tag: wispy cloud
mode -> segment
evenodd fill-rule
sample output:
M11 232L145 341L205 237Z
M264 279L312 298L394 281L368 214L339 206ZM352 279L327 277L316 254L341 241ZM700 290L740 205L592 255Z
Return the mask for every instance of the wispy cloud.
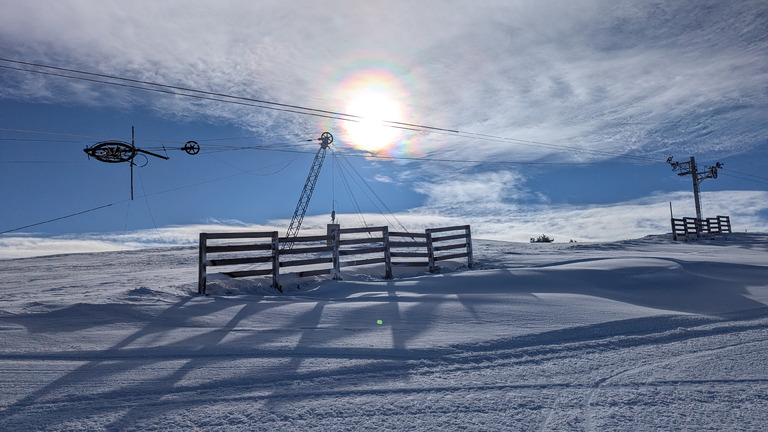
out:
M505 201L516 200L526 197L528 193L524 186L524 178L518 173L507 171L494 171L463 175L437 183L431 182L422 182L417 184L417 190L427 196L427 205L438 207L446 205L476 205L501 203Z
M33 233L25 234L0 236L0 259L8 259L47 255L98 252L193 245L197 244L200 232L259 231L271 231L278 228L269 226L248 224L237 221L228 221L223 223L216 223L176 226L153 229L141 230L124 233L95 233L52 236L40 236Z
M417 232L436 227L471 224L474 238L521 242L544 233L558 241L610 241L637 238L647 235L670 232L668 204L672 203L676 217L695 217L691 193L676 192L655 195L636 200L605 205L522 205L487 200L479 203L473 195L466 198L474 200L474 211L469 212L459 203L452 204L442 200L432 200L433 204L407 212L392 214L338 214L338 219L344 227L377 226L389 226L397 230ZM119 234L94 234L42 237L33 234L0 237L0 259L8 259L57 254L96 252L137 249L156 247L189 246L197 244L200 232L261 231L277 231L283 236L289 220L272 220L268 225L256 225L233 221L222 223L178 226ZM768 192L742 191L702 192L706 218L721 215L730 215L734 231L768 232L768 220L763 216L768 209ZM329 220L327 215L310 215L305 218L301 233L308 235L324 234Z
M394 180L390 177L385 175L379 174L375 174L374 176L374 180L381 183L394 183Z
M31 2L7 2L0 20L0 37L9 42L2 55L158 82L333 110L343 109L345 102L333 93L342 72L361 60L396 66L407 86L402 102L411 122L604 151L578 155L591 160L625 152L664 154L673 148L679 151L743 152L762 141L766 126L756 126L754 120L767 116L765 84L768 79L765 56L768 40L761 23L768 11L768 5L761 1L722 2L718 0L642 3L628 1L462 2L302 2L301 7L277 1L211 3L207 2L93 1L54 2L43 8ZM51 99L56 98L106 104L131 103L138 97L123 90L37 76L5 73L5 96ZM281 122L310 128L317 120L262 110L158 96L151 102L160 112L223 118L256 130ZM492 141L479 146L460 146L454 150L460 156L490 160L513 150L518 158L535 158L561 150ZM454 142L444 136L414 137L426 148L441 148Z
M472 224L475 237L511 241L523 241L543 233L555 237L557 241L609 241L636 238L652 234L670 232L670 202L673 207L675 217L695 217L692 194L683 192L675 192L654 195L640 199L606 205L553 205L549 204L529 205L495 203L491 205L478 207L476 211L467 213L462 207L425 208L418 210L424 214L455 215L455 219ZM768 207L768 192L753 191L702 192L705 211L704 217L730 215L734 230L744 230L762 232L768 230L768 220L764 217Z
M401 83L397 98L404 107L405 122L458 130L468 133L404 133L415 153L460 162L401 165L396 173L371 175L377 182L413 185L425 198L424 206L396 215L410 226L472 222L480 236L521 241L542 232L561 238L592 240L634 237L666 229L668 201L683 209L688 198L676 193L607 206L549 205L545 193L527 188L525 176L510 165L487 167L497 161L594 162L629 154L662 161L669 155L692 154L711 160L764 148L768 114L768 34L765 30L768 3L762 0L718 1L547 0L538 2L426 0L422 1L363 2L347 0L294 3L277 0L252 2L75 0L45 3L3 1L0 17L0 56L173 85L342 112L347 102L339 87L349 73L370 66L388 70ZM340 144L346 138L339 123L284 112L142 92L97 84L0 69L0 96L7 99L88 104L94 106L152 107L161 116L226 122L259 132L295 134L333 129ZM88 236L41 238L20 236L0 238L1 257L172 244L191 244L202 227L179 227L137 232L129 236ZM765 192L704 193L708 211L730 214L747 229L765 229ZM307 229L323 230L327 217L306 218ZM363 224L361 217L338 215L353 224Z

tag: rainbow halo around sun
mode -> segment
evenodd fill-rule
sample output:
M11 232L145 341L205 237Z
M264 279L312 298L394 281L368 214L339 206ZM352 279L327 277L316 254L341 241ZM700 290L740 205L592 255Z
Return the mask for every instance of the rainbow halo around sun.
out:
M405 102L409 100L410 95L407 89L407 74L392 65L383 64L361 64L353 61L337 78L334 97L341 102L346 119L337 123L341 130L343 144L371 153L392 155L403 151L408 145L409 132L397 124L406 122Z

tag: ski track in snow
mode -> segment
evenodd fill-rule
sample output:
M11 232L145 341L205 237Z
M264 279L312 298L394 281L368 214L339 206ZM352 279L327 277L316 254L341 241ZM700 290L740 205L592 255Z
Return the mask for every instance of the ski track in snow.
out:
M177 248L46 257L0 261L0 430L584 430L766 430L768 424L768 234L734 234L725 238L676 243L663 236L601 244L521 244L475 240L476 269L467 270L458 262L444 266L443 272L432 276L421 269L396 272L394 280L381 280L382 269L375 266L344 274L344 282L317 278L285 283L286 294L274 293L265 279L211 279L208 296L196 295L196 248Z

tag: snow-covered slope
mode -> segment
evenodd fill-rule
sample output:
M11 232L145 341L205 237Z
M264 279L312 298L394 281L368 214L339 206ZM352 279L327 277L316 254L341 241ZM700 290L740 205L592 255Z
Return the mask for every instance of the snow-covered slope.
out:
M732 234L728 238L674 243L666 235L606 244L530 244L475 241L476 269L466 270L457 262L434 276L420 269L396 272L394 280L380 280L383 270L373 266L344 274L343 282L319 278L284 282L284 295L271 290L267 279L209 281L209 296L196 295L196 248L182 248L58 256L0 261L0 430L766 430L768 424L768 234Z

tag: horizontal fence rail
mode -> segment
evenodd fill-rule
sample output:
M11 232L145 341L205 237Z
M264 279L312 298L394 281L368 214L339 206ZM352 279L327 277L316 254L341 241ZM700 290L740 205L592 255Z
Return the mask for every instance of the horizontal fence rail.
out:
M688 217L680 218L671 218L672 231L674 241L682 237L686 239L697 237L702 234L728 234L732 233L730 220L729 216L717 216L713 218L700 219Z
M428 267L430 272L440 271L437 262L445 260L466 258L468 268L473 266L470 225L428 229L423 233L390 232L387 227L350 228L344 229L329 225L328 235L295 237L279 237L277 231L265 232L199 233L199 266L198 293L205 294L209 267L223 267L219 273L235 278L271 275L273 287L283 292L280 285L281 269L298 267L300 271L289 274L299 277L330 275L337 280L341 280L341 268L384 263L385 271L384 278L392 278L392 267ZM293 243L293 248L281 250L280 245L287 242Z

